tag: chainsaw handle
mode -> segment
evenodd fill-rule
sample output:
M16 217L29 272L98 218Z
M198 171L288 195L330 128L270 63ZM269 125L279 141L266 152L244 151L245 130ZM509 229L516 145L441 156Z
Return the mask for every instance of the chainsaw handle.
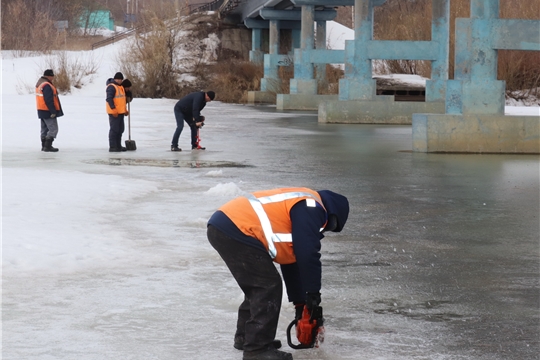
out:
M304 349L313 348L314 346L315 341L313 341L313 343L309 345L305 345L301 343L296 345L292 343L291 334L291 330L293 326L297 325L298 320L296 319L295 319L288 325L287 330L287 342L289 346L293 349Z

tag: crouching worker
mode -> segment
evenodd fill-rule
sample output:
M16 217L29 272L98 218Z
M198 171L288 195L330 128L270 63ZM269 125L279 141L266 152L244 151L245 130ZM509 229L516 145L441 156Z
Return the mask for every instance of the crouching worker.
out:
M349 204L346 197L328 190L316 191L306 188L282 188L255 192L245 197L239 197L227 203L217 210L208 221L207 234L210 243L220 255L244 293L244 302L239 306L236 333L234 339L234 347L243 351L243 359L270 360L293 360L292 354L277 350L281 346L281 342L275 338L281 306L282 294L282 280L272 261L279 263L286 287L289 301L298 306L308 303L318 306L320 302L321 278L321 265L320 256L321 240L325 231L341 232L349 214Z
M52 144L58 133L58 124L57 119L64 115L62 109L58 96L58 92L56 88L53 84L55 74L52 69L47 69L42 77L36 82L36 101L38 117L41 121L41 150L47 152L57 152L59 148L54 148Z

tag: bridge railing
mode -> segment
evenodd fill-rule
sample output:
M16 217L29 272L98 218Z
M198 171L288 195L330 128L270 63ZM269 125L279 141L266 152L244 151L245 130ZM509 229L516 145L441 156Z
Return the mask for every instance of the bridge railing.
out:
M92 44L92 50L111 44L115 44L114 43L134 34L139 31L144 31L145 25L143 25L130 29L117 33L114 35L105 39Z

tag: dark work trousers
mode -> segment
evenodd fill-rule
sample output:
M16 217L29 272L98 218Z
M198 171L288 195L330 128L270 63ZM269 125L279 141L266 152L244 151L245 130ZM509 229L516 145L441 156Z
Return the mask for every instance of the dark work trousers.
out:
M220 255L245 295L243 303L239 306L235 339L244 337L244 352L266 350L275 338L282 299L282 279L269 255L263 250L247 245L227 236L211 224L206 231L210 243Z
M173 136L171 145L178 147L179 139L183 129L184 125L184 121L190 126L191 130L191 143L192 147L197 146L197 127L189 125L194 123L192 122L190 123L186 118L186 116L179 110L175 107L174 111L177 127Z
M110 131L109 132L109 144L110 148L121 148L122 146L121 141L122 135L125 129L124 116L123 114L116 117L109 114Z
M174 146L178 147L179 138L183 129L184 125L184 114L175 107L174 112L177 125L177 127L173 136L171 145Z

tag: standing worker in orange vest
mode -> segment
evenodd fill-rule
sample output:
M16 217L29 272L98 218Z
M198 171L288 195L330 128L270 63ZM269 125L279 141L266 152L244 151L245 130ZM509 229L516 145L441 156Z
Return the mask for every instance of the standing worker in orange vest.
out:
M295 305L299 317L298 309L318 307L321 301L321 265L320 256L321 240L325 231L340 232L347 221L349 210L349 204L346 197L328 190L315 191L307 188L283 188L271 190L260 191L237 198L220 207L208 221L207 234L210 244L217 250L245 295L243 303L239 306L237 326L233 347L243 351L243 360L292 360L292 354L277 350L281 346L281 342L275 338L281 306L282 294L282 280L273 262L280 264L282 274L286 287L289 301Z
M58 133L58 125L57 118L64 115L62 109L58 96L57 88L53 85L54 73L52 69L45 70L43 76L36 82L36 101L38 116L41 121L41 133L42 151L49 152L57 152L59 149L51 146Z
M124 78L123 74L121 72L117 72L113 79L109 78L106 83L106 109L109 116L110 131L109 132L109 152L117 152L126 151L127 149L121 145L122 142L121 138L125 128L124 115L128 115L125 91L124 87L121 85Z

